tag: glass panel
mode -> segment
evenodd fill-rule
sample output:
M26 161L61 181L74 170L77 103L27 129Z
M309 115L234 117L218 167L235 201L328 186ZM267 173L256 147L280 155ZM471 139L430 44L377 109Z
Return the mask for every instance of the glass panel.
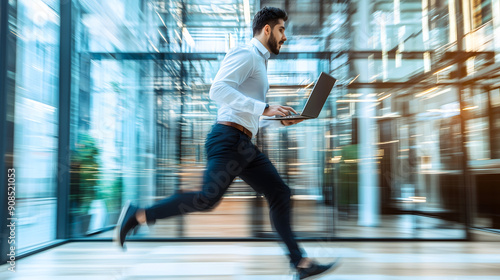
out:
M156 29L152 28L153 22L161 22L157 15L147 4L140 1L110 1L106 2L80 1L80 5L76 5L73 11L73 29L75 33L75 47L72 84L71 155L70 232L73 237L93 234L111 229L116 223L122 206L125 201L133 199L142 204L148 205L155 199L156 193L154 189L155 155L155 99L153 94L154 86L152 76L159 66L150 61L119 59L105 54L109 52L141 52L154 51L158 41L152 42L153 38L161 38ZM109 238L113 232L107 231L103 235Z
M74 100L78 109L73 124L77 131L73 139L71 190L71 227L73 236L98 232L116 223L123 202L132 199L145 204L154 197L153 183L153 160L154 142L152 141L154 134L152 119L154 115L152 88L142 84L139 73L151 65L146 62L122 60L98 60L90 62L89 76L92 82L89 93L81 90ZM86 72L80 71L83 80L86 76Z
M40 1L17 1L17 30L10 30L17 35L16 57L15 120L14 151L14 164L16 169L17 197L16 214L18 218L17 241L19 253L55 239L56 232L56 213L57 199L56 195L57 179L58 111L59 41L60 24L59 19L59 1Z
M452 86L432 86L447 81L453 67L439 71L445 53L455 46L444 46L454 41L452 34L456 30L448 28L452 19L448 14L450 6L438 1L411 3L397 1L397 5L375 5L368 20L358 13L350 52L356 57L351 58L349 68L357 80L348 89L337 96L337 121L338 151L332 159L336 172L336 194L338 205L338 221L334 231L339 237L412 238L465 238L465 232L463 200L464 196L463 172L460 127L458 90ZM359 1L357 5L363 5L363 1Z
M466 131L469 165L473 178L474 187L473 196L475 200L473 215L474 226L479 228L500 230L500 211L498 211L498 201L492 197L498 197L500 189L498 188L500 181L500 161L497 157L497 132L498 107L496 99L497 90L487 92L485 87L471 87L465 89L463 95L465 105L464 112L467 116Z

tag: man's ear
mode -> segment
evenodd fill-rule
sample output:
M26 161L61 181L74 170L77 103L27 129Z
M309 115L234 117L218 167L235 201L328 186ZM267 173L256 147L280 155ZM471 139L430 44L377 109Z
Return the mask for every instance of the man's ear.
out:
M271 28L269 24L266 24L264 27L264 29L265 35L269 35L271 32Z

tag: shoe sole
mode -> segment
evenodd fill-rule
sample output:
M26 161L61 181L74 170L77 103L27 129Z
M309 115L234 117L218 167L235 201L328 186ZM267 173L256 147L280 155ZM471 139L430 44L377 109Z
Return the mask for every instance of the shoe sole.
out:
M303 280L301 279L310 280L319 279L319 278L324 276L329 273L333 271L340 266L341 258L337 258L337 259L332 265L330 268L319 274L304 278L300 279L300 277L297 277L298 280Z
M113 242L117 244L119 248L120 248L125 251L126 249L125 244L124 242L123 247L120 243L120 229L123 223L125 216L129 209L131 205L131 201L129 199L123 207L117 223L115 229L114 235Z

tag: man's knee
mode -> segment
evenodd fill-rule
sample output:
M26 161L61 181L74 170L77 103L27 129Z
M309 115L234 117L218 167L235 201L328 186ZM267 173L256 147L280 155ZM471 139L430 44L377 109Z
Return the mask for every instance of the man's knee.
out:
M278 188L276 188L271 192L267 194L266 193L266 198L271 202L279 201L280 202L289 202L291 199L292 193L290 188L285 184L284 184Z
M292 195L292 192L290 188L286 185L285 184L284 195L285 195L289 197L290 199Z
M291 189L284 183L278 188L277 189L277 193L281 196L290 198L292 194Z

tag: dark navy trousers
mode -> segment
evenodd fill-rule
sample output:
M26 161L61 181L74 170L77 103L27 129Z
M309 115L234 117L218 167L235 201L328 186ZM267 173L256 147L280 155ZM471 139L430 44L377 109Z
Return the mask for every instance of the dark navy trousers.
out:
M294 266L298 265L303 254L296 241L290 225L291 199L291 191L281 178L276 169L267 156L258 149L247 135L235 128L220 124L215 124L207 137L205 145L207 156L207 167L204 173L202 190L198 192L179 193L159 201L151 207L146 209L146 216L148 223L154 223L156 219L160 219L192 212L210 210L216 206L236 176L238 176L248 184L257 192L265 196L269 204L271 221L275 229L289 250L290 261Z

